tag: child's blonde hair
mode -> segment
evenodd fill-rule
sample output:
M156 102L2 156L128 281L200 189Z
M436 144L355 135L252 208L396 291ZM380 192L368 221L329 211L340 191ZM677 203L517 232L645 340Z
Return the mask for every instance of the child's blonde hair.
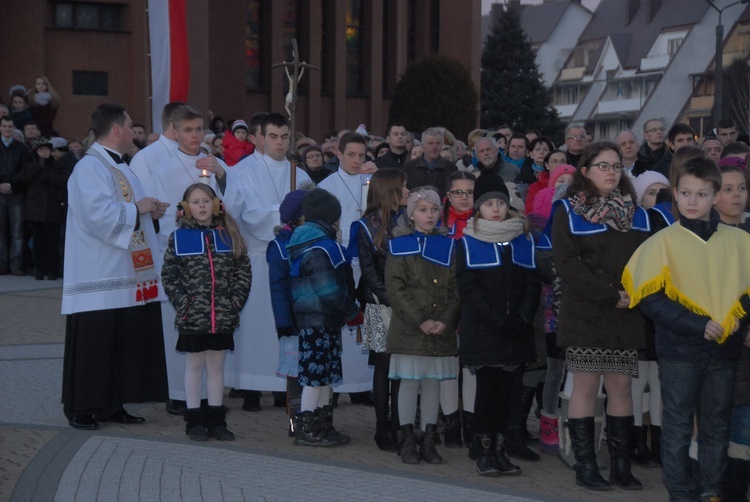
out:
M177 211L176 221L179 226L183 226L183 220L195 221L187 208L187 200L194 191L200 190L213 199L213 216L216 222L216 228L223 243L231 246L233 257L236 259L247 253L247 246L240 232L237 224L230 214L225 211L223 204L214 191L210 186L203 183L196 183L189 186L185 191L183 195L182 201L179 206L182 209Z

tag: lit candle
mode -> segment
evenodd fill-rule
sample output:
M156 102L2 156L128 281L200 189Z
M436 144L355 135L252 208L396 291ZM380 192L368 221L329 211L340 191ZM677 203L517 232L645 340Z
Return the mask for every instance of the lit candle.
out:
M203 169L201 174L199 177L199 182L208 185L210 181L210 176L207 170Z
M369 192L370 176L365 174L362 178L361 193L361 206L360 210L363 215L365 211L367 206L367 197Z

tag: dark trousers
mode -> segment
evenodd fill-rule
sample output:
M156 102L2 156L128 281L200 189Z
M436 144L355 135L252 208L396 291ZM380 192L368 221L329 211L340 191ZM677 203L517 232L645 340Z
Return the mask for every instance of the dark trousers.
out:
M680 361L661 357L659 361L662 399L663 404L662 449L661 453L664 481L672 500L690 499L702 494L719 494L721 480L727 465L727 453L736 367L736 360ZM699 461L702 480L691 477L691 461L688 453L693 429L693 419L697 416L698 420Z
M60 259L58 249L58 244L60 229L60 224L55 222L31 222L34 243L33 244L33 258L36 275L40 276L44 275L52 277L57 277L60 266Z
M512 381L516 373L523 374L523 366L520 366L513 371L508 371L500 367L485 366L476 370L476 390L474 423L473 424L475 433L480 434L486 433L491 434L501 433L507 436Z

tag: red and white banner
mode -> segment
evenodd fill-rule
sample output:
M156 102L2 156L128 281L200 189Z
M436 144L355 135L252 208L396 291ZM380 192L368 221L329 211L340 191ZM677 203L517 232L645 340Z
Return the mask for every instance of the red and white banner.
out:
M148 0L148 11L151 63L151 103L153 132L161 132L161 115L164 105L172 101L187 101L189 86L189 62L186 20L186 0Z

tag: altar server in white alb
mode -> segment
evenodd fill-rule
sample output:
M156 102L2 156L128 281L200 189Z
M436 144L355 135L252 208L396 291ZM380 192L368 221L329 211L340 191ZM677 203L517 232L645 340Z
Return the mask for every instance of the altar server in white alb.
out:
M248 300L240 315L240 327L235 340L235 350L227 355L225 366L225 386L239 389L259 391L286 391L286 380L276 375L279 346L271 302L268 265L266 261L266 251L269 243L275 238L274 227L280 225L279 206L290 189L291 167L286 158L290 143L288 120L279 113L269 113L261 122L260 140L263 144L264 155L251 155L226 170L215 167L208 168L215 174L226 209L239 224L241 233L246 242L253 271L253 286ZM296 186L311 182L309 176L302 170L296 167Z
M132 121L123 107L117 104L102 104L92 113L92 126L98 139L77 164L68 182L69 204L67 218L62 313L67 314L62 399L65 413L72 427L87 430L97 429L100 421L113 421L121 423L140 423L145 419L128 414L122 403L164 401L167 396L167 387L161 317L159 302L164 298L157 267L161 259L156 247L156 221L164 215L167 204L144 194L139 181L122 159L122 153L128 151L133 141Z
M201 182L206 183L216 191L214 174L205 169L201 169L202 165L216 162L226 167L224 163L204 153L199 149L204 136L203 117L200 111L189 105L181 105L173 111L169 130L179 146L173 155L156 166L151 178L155 197L170 204L160 222L160 231L157 237L160 256L164 256L171 233L177 228L176 219L176 209L185 191L190 185ZM184 381L186 357L184 353L178 352L175 348L179 335L175 327L175 309L169 301L163 301L162 306L162 317L170 399L167 404L167 411L173 414L182 413L185 408L185 396Z
M366 208L368 181L371 173L377 170L373 162L365 162L366 148L366 138L355 132L346 132L339 141L339 169L320 182L319 186L336 196L342 207L341 217L339 226L341 230L341 243L345 248L349 246L350 230L352 223L360 219ZM342 357L343 381L334 387L334 392L345 393L357 393L368 392L368 394L350 396L353 402L371 402L372 378L373 369L368 364L369 351L357 342L356 329L346 325L342 330ZM355 283L358 283L361 273L358 258L353 258L352 265Z
M157 141L141 150L135 155L130 163L130 169L139 179L144 189L147 196L154 196L153 189L154 189L153 178L161 165L174 155L178 148L178 144L174 137L172 125L174 112L185 103L179 101L175 101L169 103L164 106L161 117L162 132Z

